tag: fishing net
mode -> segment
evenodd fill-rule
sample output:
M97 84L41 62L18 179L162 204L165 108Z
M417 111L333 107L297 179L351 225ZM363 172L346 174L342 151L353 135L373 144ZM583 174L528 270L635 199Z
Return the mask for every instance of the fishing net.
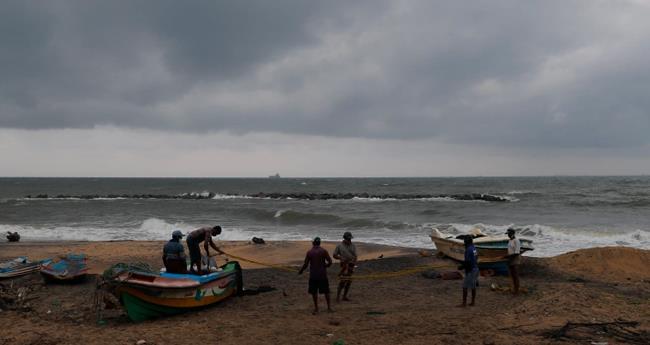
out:
M104 280L109 281L116 277L123 272L133 272L153 274L158 274L151 266L146 263L142 262L131 262L129 263L118 263L113 265L107 269L103 272L102 277Z

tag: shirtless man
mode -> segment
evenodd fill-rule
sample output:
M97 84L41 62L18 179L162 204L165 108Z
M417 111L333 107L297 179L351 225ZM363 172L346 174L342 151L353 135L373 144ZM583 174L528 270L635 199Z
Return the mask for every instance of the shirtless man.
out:
M210 258L209 247L210 246L219 253L224 254L215 244L212 239L212 237L221 234L222 230L219 225L212 227L205 227L194 230L187 235L187 245L189 250L191 263L190 269L190 273L201 274L203 273L201 269L201 255L199 243L204 242L204 247L207 257ZM196 265L196 272L194 269L194 265Z

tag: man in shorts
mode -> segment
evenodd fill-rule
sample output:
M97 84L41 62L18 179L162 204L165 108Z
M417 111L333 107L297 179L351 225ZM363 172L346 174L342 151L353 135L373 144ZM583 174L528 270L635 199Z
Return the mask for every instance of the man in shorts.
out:
M337 245L333 253L333 258L340 260L341 269L339 275L340 281L337 290L337 303L340 299L341 292L343 291L343 301L349 301L348 294L351 283L351 277L354 271L354 268L357 261L357 254L355 245L351 241L353 237L351 232L345 232L343 236L343 241Z
M515 236L515 229L509 228L506 233L510 239L508 243L508 265L509 273L511 277L513 286L512 290L513 294L518 295L519 291L520 284L518 270L519 272L519 266L521 262L521 245L519 240Z
M327 268L331 266L332 260L328 252L320 246L321 242L321 238L315 237L312 243L313 247L307 252L304 263L298 273L300 275L309 265L310 271L308 293L312 295L314 306L313 316L319 312L318 305L318 293L324 294L326 299L328 313L333 311L330 306L330 292L327 274Z
M477 262L478 258L478 253L473 244L473 239L469 236L464 238L465 254L463 264L465 275L463 283L463 299L461 307L465 307L467 304L467 299L468 289L472 290L471 302L469 306L475 306L476 288L478 284L479 271Z
M186 240L191 259L190 273L199 274L203 274L201 267L201 254L199 244L204 241L204 248L208 259L210 258L209 247L210 246L219 253L223 255L223 253L212 240L212 236L217 236L223 231L219 225L212 227L204 227L193 231L188 234ZM196 270L193 269L196 264Z

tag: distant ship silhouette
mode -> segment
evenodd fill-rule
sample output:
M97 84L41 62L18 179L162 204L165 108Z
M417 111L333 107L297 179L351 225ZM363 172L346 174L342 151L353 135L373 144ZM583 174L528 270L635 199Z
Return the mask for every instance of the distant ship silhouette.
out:
M278 179L282 177L280 176L279 173L274 174L276 175L270 175L269 178L274 179Z

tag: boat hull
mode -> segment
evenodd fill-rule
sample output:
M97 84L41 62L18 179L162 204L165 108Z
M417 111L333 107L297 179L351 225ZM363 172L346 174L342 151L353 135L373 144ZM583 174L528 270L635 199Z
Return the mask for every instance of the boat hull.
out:
M25 257L20 257L6 262L0 263L0 279L16 277L29 274L40 270L42 264L48 263L51 260L47 259L37 262L31 262Z
M82 254L71 254L66 257L56 262L52 262L42 265L40 272L41 274L47 282L59 282L63 283L68 282L80 282L86 279L88 268L86 262L86 256Z
M498 274L507 274L508 270L508 264L507 240L503 239L492 240L485 238L475 240L474 245L478 253L478 263L479 269L484 270L490 269L494 271ZM432 234L431 238L439 252L450 258L460 262L464 261L465 247L463 241L452 238L443 238ZM522 253L528 250L532 250L531 240L522 240Z
M116 291L125 308L130 319L137 322L158 317L177 314L191 310L208 306L222 301L240 292L242 288L241 269L237 262L230 262L222 267L223 271L216 279L191 287L168 287L169 283L162 286L153 286L149 284L141 284L136 281L123 280L118 286Z

